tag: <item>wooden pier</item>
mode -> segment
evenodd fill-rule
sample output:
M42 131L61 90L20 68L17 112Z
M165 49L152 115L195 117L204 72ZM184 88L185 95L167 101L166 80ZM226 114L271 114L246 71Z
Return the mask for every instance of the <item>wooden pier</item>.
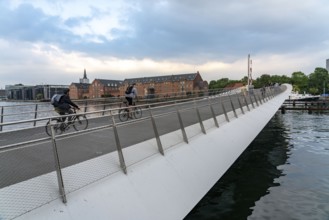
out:
M280 108L282 114L283 112L283 114L288 110L297 110L308 111L308 113L319 112L329 112L329 99L323 99L325 100L308 101L288 100L286 100Z

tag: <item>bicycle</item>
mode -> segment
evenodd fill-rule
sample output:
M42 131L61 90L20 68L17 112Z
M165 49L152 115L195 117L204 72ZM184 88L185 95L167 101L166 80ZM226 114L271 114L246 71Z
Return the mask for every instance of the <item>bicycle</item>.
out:
M78 115L76 114L76 110L77 109L73 108L73 114L75 114L71 116L71 122L68 122L68 120L62 122L62 117L54 118L50 119L47 123L45 127L46 133L50 136L52 135L51 130L51 126L53 126L56 135L57 135L61 134L66 131L72 126L76 131L83 130L87 129L88 125L88 120L86 116L84 115Z
M122 121L123 122L128 120L129 116L129 107L128 102L124 102L122 103L126 106L123 108L122 109L120 104L119 117L120 121ZM138 119L142 117L142 111L141 107L135 106L135 102L133 102L133 107L131 107L131 115L133 115L135 119Z

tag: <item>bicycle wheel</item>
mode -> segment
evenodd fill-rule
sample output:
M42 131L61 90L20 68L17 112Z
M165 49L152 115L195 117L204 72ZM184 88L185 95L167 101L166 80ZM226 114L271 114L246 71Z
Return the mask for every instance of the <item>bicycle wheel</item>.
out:
M84 115L77 115L74 120L73 125L73 126L76 131L83 130L87 129L88 125L88 120L86 116Z
M126 109L120 109L119 112L119 117L120 121L122 121L123 122L128 120L128 110Z
M55 133L55 135L58 135L62 133L63 132L60 128L61 122L60 122L56 119L51 119L53 120L49 120L46 125L45 128L46 133L50 136L52 135L51 130L51 126L53 126Z
M139 107L134 107L133 110L133 114L136 119L138 119L142 117L142 109Z

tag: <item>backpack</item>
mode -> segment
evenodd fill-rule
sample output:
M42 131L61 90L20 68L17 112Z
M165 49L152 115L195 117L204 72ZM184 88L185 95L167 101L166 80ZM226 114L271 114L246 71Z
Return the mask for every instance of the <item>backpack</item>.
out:
M133 87L134 86L128 86L125 92L125 94L131 94Z
M58 94L54 94L52 98L51 99L51 103L54 107L58 107L59 106L59 102L62 96L63 95Z

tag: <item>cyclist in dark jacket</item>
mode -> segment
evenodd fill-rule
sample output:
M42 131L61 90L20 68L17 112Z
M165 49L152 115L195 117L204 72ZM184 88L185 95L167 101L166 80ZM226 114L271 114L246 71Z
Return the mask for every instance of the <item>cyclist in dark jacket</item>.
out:
M79 110L80 108L73 102L71 100L69 96L69 89L65 89L63 92L63 94L60 99L57 107L55 107L55 111L59 113L61 115L69 114L73 114L73 109L72 111L71 106L78 109ZM66 117L62 117L62 118L63 123L66 119ZM71 120L71 116L69 116L68 119L69 123Z

